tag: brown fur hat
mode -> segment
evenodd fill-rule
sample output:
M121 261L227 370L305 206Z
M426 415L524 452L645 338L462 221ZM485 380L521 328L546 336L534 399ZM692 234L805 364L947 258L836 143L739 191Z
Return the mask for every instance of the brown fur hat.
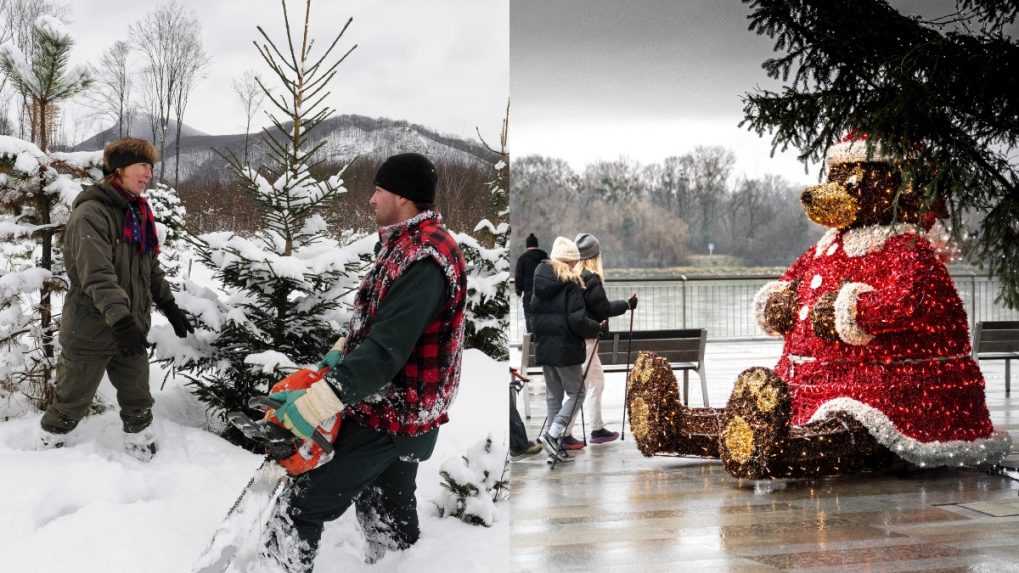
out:
M149 141L137 138L122 138L109 143L104 149L103 162L103 170L105 175L110 175L117 169L137 163L147 163L153 166L159 160L158 151Z

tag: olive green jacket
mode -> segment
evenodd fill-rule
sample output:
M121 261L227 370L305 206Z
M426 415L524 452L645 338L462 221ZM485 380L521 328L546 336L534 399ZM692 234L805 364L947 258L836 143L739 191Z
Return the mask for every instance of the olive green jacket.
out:
M70 286L63 309L60 333L61 344L71 350L107 351L116 348L111 326L124 317L134 315L144 333L148 331L151 321L151 307L154 301L158 307L173 303L173 294L154 253L139 254L137 246L122 240L125 211L130 204L117 190L104 182L88 187L75 199L63 238L63 253Z

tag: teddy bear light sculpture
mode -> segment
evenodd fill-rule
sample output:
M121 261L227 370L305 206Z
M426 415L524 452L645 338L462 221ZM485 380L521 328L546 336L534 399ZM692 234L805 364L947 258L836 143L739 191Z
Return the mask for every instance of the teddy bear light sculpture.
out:
M826 158L827 182L804 190L800 199L808 218L830 229L815 246L801 255L778 280L765 285L754 298L754 315L765 333L785 337L782 356L774 369L752 368L741 373L725 409L688 409L678 399L674 377L665 359L641 353L629 378L628 400L633 434L642 453L719 456L732 476L749 479L847 474L904 461L919 467L990 465L1000 461L1010 450L1009 435L992 428L985 400L983 375L972 357L966 312L930 230L942 230L930 211L923 210L920 195L902 184L901 172L876 142L869 147L864 139L851 137L831 147Z

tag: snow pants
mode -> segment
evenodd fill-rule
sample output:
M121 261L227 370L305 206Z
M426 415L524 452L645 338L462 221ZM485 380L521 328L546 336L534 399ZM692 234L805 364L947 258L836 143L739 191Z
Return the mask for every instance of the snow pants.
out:
M583 368L587 369L586 388L587 395L585 409L585 413L590 415L591 432L605 428L602 412L602 398L605 382L603 369L599 355L594 353L589 367L586 363ZM593 352L596 339L587 339L586 344L587 356L591 357ZM570 434L576 426L577 417L574 417L573 423L570 428Z
M301 561L307 572L311 570L325 523L339 518L353 502L357 517L370 547L404 550L418 541L420 533L415 492L418 463L386 433L369 429L346 420L337 439L334 458L328 463L298 478L291 493L288 506L288 516L300 541Z
M86 414L101 382L105 372L116 390L124 432L129 433L139 432L151 424L153 399L149 387L149 365L148 356L144 354L126 356L117 351L101 352L76 351L65 346L58 357L56 372L56 399L48 408L41 420L41 426L47 431L59 434L70 432Z
M557 439L571 425L574 417L579 414L579 410L584 397L585 391L582 379L583 373L582 364L567 366L543 366L543 373L546 386L546 403L549 420L549 434Z

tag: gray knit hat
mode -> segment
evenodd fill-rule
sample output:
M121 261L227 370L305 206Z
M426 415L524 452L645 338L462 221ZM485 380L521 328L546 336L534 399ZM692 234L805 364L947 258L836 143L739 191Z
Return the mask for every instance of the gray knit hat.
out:
M574 241L577 246L581 260L591 259L598 256L600 253L600 243L596 237L588 233L581 233L576 236Z

